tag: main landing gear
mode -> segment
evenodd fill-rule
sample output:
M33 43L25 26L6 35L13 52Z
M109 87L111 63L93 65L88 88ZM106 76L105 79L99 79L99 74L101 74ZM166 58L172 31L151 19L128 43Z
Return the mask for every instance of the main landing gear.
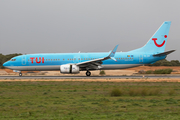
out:
M90 76L91 74L90 70L89 72L88 70L86 73L86 76Z
M21 71L19 74L20 78L22 75Z

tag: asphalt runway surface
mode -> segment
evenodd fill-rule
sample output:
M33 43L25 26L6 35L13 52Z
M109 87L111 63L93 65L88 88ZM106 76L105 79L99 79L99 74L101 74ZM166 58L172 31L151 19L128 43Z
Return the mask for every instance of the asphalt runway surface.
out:
M127 79L138 78L152 78L150 79L155 78L153 79L158 78L180 78L180 75L150 75L146 76L140 75L142 76L138 75L140 76L87 76L89 77L85 76L21 76L23 77L15 76L0 76L0 79L114 79L112 78L117 79L125 79L129 78Z

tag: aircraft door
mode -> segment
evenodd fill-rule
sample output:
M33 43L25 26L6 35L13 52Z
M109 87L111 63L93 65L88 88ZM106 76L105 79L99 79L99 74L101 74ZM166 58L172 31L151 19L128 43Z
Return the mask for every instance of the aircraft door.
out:
M22 56L22 65L26 65L26 56Z
M74 57L73 61L74 63L78 63L81 62L81 61L80 57Z
M140 55L139 58L139 63L143 63L143 55Z

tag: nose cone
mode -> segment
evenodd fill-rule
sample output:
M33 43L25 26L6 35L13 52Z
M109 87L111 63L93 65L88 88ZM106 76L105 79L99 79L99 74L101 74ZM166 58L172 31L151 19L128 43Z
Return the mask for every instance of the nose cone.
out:
M5 67L9 66L8 65L8 62L6 62L2 65Z

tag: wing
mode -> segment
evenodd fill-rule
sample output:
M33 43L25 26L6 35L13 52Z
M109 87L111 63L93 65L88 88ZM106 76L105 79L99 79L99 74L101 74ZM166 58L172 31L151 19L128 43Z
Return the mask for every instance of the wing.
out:
M111 51L109 55L103 58L100 58L88 61L77 63L76 65L83 69L84 67L85 70L92 69L100 69L101 68L101 64L104 63L102 61L106 60L111 58L112 59L116 61L116 58L115 60L114 56L118 47L118 45L116 45L114 49Z

